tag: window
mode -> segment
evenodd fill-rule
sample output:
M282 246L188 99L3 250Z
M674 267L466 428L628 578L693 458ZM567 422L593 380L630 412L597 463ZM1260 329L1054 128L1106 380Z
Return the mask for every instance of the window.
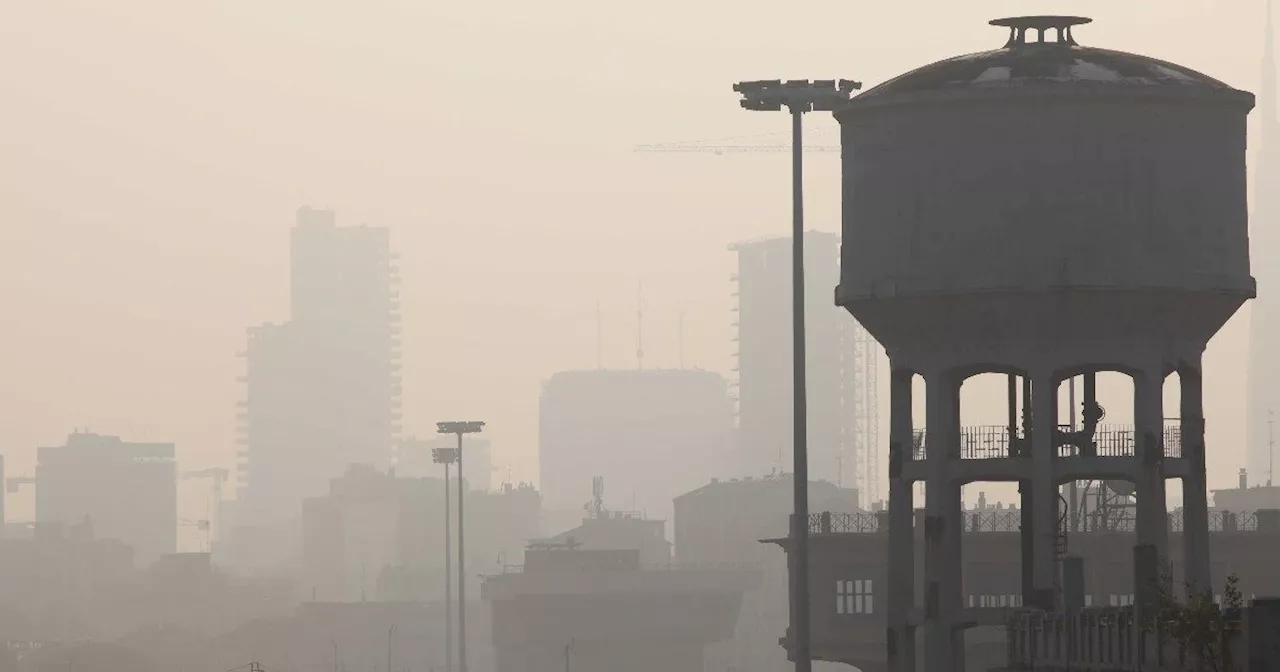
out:
M873 594L873 580L838 580L836 587L836 613L842 615L851 614L874 614Z

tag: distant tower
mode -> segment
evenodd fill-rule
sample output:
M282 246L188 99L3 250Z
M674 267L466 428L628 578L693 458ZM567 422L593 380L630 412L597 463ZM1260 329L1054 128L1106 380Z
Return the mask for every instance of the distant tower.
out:
M1280 159L1280 125L1277 121L1277 79L1272 2L1268 0L1266 10L1263 65L1259 97L1260 136L1255 164L1254 204L1250 228L1252 270L1258 282L1258 297L1251 304L1246 445L1248 470L1255 475L1269 471L1268 421L1270 412L1280 409L1280 339L1280 288L1276 283L1276 265L1280 263L1280 240L1276 236L1276 228L1280 223Z
M877 500L880 471L877 458L876 368L880 345L845 311L834 305L832 289L838 283L840 238L836 233L809 231L805 235L807 370L810 469L814 478L837 481L842 464L853 469L853 480L866 504ZM792 440L790 238L780 237L741 242L730 247L737 255L734 295L737 387L741 467L749 473L764 474L776 463L779 451L790 454Z
M243 450L239 487L253 516L274 520L296 516L303 498L327 493L330 479L341 477L350 463L368 463L383 467L389 464L400 420L399 331L397 273L387 228L338 226L333 212L302 207L291 233L291 317L287 323L251 328L246 353L246 395L241 416Z

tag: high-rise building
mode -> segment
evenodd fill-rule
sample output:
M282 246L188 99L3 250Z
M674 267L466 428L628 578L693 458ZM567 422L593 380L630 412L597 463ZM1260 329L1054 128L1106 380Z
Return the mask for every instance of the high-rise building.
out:
M386 228L337 226L333 212L300 208L291 239L291 319L283 324L251 328L246 355L246 398L241 415L243 431L239 486L243 513L258 519L276 520L297 518L303 498L323 494L330 479L340 476L350 463L390 464L394 436L399 432L399 355L397 274Z
M539 452L540 482L545 508L552 512L579 510L593 500L593 477L600 476L608 483L611 499L652 518L669 518L674 497L705 481L721 470L731 448L732 424L732 401L724 377L706 370L583 370L557 373L544 383L540 403Z
M70 435L64 446L38 448L36 475L36 520L38 524L53 524L69 527L88 523L97 537L122 541L132 547L137 564L147 565L161 557L176 552L176 475L175 448L172 443L135 443L122 441L119 437L77 432Z
M1257 283L1257 298L1250 303L1250 351L1248 371L1247 454L1249 471L1263 482L1272 481L1272 441L1280 437L1274 434L1273 420L1280 411L1280 322L1280 286L1276 282L1276 268L1280 263L1280 239L1276 235L1276 227L1280 226L1280 148L1280 123L1277 119L1277 75L1271 5L1268 1L1262 79L1258 97L1260 126L1259 148L1255 161L1254 205L1250 226L1251 269Z
M804 236L805 262L806 382L808 415L807 438L810 475L839 484L856 485L870 503L878 499L876 376L878 346L847 312L835 306L833 288L838 284L840 241L835 233L809 231ZM737 255L735 323L738 431L741 462L734 471L751 473L791 469L793 438L792 242L790 236L741 242L730 247Z

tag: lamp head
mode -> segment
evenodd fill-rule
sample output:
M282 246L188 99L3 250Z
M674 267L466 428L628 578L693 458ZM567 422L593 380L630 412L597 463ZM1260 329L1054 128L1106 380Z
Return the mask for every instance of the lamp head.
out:
M443 434L465 434L478 433L482 431L485 423L481 421L448 421L437 423L438 433Z

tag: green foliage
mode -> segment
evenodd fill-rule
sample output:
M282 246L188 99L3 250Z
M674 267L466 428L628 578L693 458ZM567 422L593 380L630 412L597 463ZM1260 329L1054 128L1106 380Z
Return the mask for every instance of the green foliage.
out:
M1195 593L1188 585L1186 600L1179 600L1172 590L1172 582L1166 573L1164 577L1157 585L1157 597L1156 630L1162 642L1176 644L1181 662L1196 661L1201 669L1211 672L1229 672L1233 667L1228 642L1229 637L1239 622L1243 599L1238 586L1238 578L1234 573L1226 579L1221 605L1216 603L1212 594Z

